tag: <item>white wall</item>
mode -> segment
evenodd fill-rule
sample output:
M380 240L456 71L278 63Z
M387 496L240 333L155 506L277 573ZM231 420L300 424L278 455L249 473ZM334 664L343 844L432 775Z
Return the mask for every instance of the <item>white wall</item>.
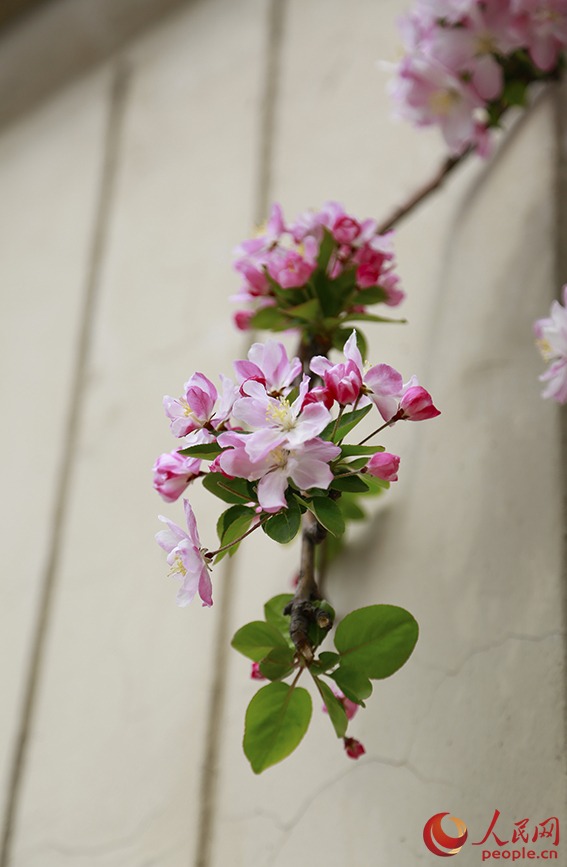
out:
M231 248L249 233L261 195L281 201L287 216L335 197L357 216L383 216L435 170L445 151L437 133L392 124L377 59L394 57L402 1L287 0L284 8L280 74L268 151L262 118L270 8L268 0L196 0L104 66L69 86L0 135L0 231L4 374L3 527L0 771L4 804L12 804L12 833L4 867L233 865L286 867L298 863L402 865L438 863L422 844L422 826L433 813L448 811L467 822L470 843L482 839L496 807L501 811L497 832L507 840L515 823L529 816L531 828L551 815L565 821L562 471L558 407L542 402L530 322L545 313L555 292L555 131L553 98L546 96L505 137L490 164L472 159L400 228L396 244L409 326L368 328L373 359L418 375L443 413L438 419L389 431L383 443L402 456L402 479L332 571L328 592L339 613L379 601L406 606L418 619L421 631L415 654L397 676L376 685L373 696L351 726L368 751L356 764L346 757L317 705L307 737L292 757L256 778L240 748L245 708L255 688L247 662L227 647L233 630L260 615L266 598L288 590L298 553L255 536L215 572L213 609L175 609L176 588L154 539L159 512L181 522L181 505L165 506L152 490L150 469L157 454L175 447L160 403L163 393L176 394L195 368L214 379L245 353L245 339L231 327L229 297L239 284L230 267ZM213 539L218 507L196 488L190 490L204 544ZM261 153L270 153L270 190L259 190ZM467 844L458 857L462 866L481 863L480 848ZM20 773L11 769L24 733Z

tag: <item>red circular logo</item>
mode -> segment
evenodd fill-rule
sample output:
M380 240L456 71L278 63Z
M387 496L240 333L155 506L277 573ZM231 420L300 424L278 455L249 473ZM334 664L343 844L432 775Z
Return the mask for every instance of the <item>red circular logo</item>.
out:
M468 833L467 829L463 821L451 815L450 819L456 826L459 837L451 837L444 832L441 826L441 820L450 814L446 812L444 813L439 813L430 818L426 824L423 831L423 836L425 844L429 850L434 854L445 857L451 856L458 853L467 839Z

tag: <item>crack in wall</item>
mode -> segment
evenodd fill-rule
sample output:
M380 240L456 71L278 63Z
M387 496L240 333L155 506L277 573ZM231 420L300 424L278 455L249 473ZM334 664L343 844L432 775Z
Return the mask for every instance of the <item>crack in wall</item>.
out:
M30 744L32 724L36 713L38 692L43 672L44 653L51 623L63 537L67 518L70 487L74 470L86 391L87 371L92 339L93 322L107 237L108 222L113 198L122 126L126 105L129 71L121 58L116 63L110 89L107 127L103 146L104 152L98 200L95 211L91 248L86 273L86 281L74 376L69 399L68 416L55 497L50 542L42 583L37 620L25 684L19 727L15 743L4 817L0 867L9 867L15 825Z
M42 852L55 851L67 857L94 856L103 856L126 848L148 831L154 821L165 813L165 807L161 806L151 810L146 816L142 818L135 828L128 834L115 839L89 845L76 846L59 841L47 839L30 850L22 852L22 858L27 859L34 857Z

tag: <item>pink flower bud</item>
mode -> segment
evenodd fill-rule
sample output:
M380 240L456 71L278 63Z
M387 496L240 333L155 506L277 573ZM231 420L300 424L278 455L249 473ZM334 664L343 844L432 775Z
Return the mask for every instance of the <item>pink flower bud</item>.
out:
M355 402L359 395L362 385L362 379L361 374L356 364L349 359L346 363L340 363L329 368L324 374L325 386L341 406Z
M250 329L250 324L251 320L255 314L255 311L251 310L241 310L235 312L233 316L234 322L236 326L239 330L245 331Z
M346 215L341 215L335 222L332 229L332 233L336 241L340 244L350 245L358 236L360 234L361 228L358 222L354 219Z
M345 737L343 740L345 750L348 756L353 759L357 759L361 756L366 752L364 747L361 742L353 738L349 738Z
M400 458L388 452L380 452L372 456L366 465L366 469L374 476L385 481L397 481Z
M397 416L401 419L417 421L424 420L438 416L440 412L433 404L430 394L426 390L420 386L415 386L407 389L401 399Z
M199 472L201 460L180 455L177 451L167 454L163 454L159 456L153 468L154 475L153 486L166 502L175 502L191 482L195 479Z
M323 403L327 409L331 409L334 403L334 397L330 390L323 386L316 386L307 393L303 402L302 409L307 405L311 403Z
M251 679L259 680L260 681L267 680L267 678L261 673L258 662L253 662L251 668L251 676L250 674Z
M364 263L359 266L356 273L356 281L358 286L362 289L374 286L378 283L380 272L380 265L376 266L369 263Z

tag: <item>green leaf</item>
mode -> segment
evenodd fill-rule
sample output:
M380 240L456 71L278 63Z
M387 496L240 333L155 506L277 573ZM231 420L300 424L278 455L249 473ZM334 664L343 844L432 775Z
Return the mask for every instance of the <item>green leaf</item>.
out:
M389 323L407 324L407 320L403 318L397 318L383 317L372 314L362 313L355 313L357 312L348 314L343 318L342 322L351 321L365 321Z
M368 464L368 457L362 457L351 461L343 466L348 466L350 471L356 470L360 470Z
M279 331L289 328L289 319L282 313L278 307L270 306L262 309L255 314L251 320L251 327L257 329Z
M355 289L356 279L356 267L345 271L337 278L330 281L329 286L330 291L334 299L337 313L341 311L350 295L352 295Z
M365 305L383 302L388 298L387 294L384 289L377 285L359 291L355 296L355 300L357 304Z
M368 491L360 494L359 496L376 496L381 494L390 487L390 483L381 479L375 477L368 473L369 474L365 474L364 480L368 486Z
M314 298L293 307L286 308L285 313L288 316L308 322L312 322L321 315L321 307L318 298Z
M338 738L344 737L348 726L348 719L343 705L336 697L327 683L313 675L316 684L320 692L324 702Z
M230 479L220 473L208 473L203 479L203 486L211 493L228 503L241 504L241 505L254 499L250 492L249 483L244 479L238 478Z
M339 422L336 433L333 438L333 442L338 443L369 413L373 405L371 404L363 408L343 414ZM322 439L330 440L335 426L335 421L331 421L324 429L320 435Z
M328 669L340 662L340 655L336 653L328 651L324 651L319 654L319 660L324 668Z
M390 605L373 605L353 611L342 620L337 628L335 636L335 645L347 667L364 672L368 678L379 679L390 676L406 662L414 648L418 635L418 625L412 615L403 608Z
M370 456L374 454L385 450L383 446L369 446L352 444L352 445L347 444L341 446L341 457L348 457L362 455L366 455Z
M217 534L222 545L223 537L229 527L239 518L244 515L254 515L255 513L254 509L241 505L234 505L221 514L217 522Z
M318 265L323 271L325 271L329 262L332 253L335 246L335 242L332 236L328 230L324 228L324 235L320 245L317 259Z
M355 670L342 664L338 669L329 676L333 678L346 697L358 704L364 706L364 699L367 699L372 693L373 688L371 682L364 673Z
M196 459L198 458L212 460L224 450L216 443L205 443L178 450L178 453L184 456L189 456Z
M245 514L238 517L226 528L221 541L221 547L232 544L248 530L254 516L254 510L251 510L251 514ZM237 546L220 554L214 562L218 562L227 552L230 557L236 552Z
M293 597L293 594L280 594L267 601L264 606L264 612L265 620L280 631L285 638L289 639L289 633L290 615L283 615L283 610Z
M527 82L519 80L514 80L506 82L502 96L502 100L510 105L518 105L523 106L526 104L527 90Z
M292 673L294 669L293 665L295 652L295 647L293 650L289 647L278 647L273 650L260 662L259 667L260 672L271 681L280 680L288 676Z
M279 631L272 625L263 621L253 621L240 628L235 634L231 643L236 650L254 661L259 662L270 653L271 649L282 647L288 649L287 643Z
M319 300L324 317L334 316L339 312L339 308L336 303L331 291L330 286L331 282L325 272L318 268L313 274L310 281Z
M289 503L288 508L283 510L269 518L263 526L263 530L269 537L282 544L290 542L298 534L301 524L301 511L298 503L294 500Z
M369 489L368 485L358 475L340 475L335 477L330 486L333 489L346 492L357 493L368 491Z
M336 503L328 497L313 497L310 507L320 524L336 537L341 536L345 530L345 526L342 514Z
M307 690L278 682L269 684L258 691L249 704L246 715L244 740L243 745L245 753L251 764L253 771L257 774L288 756L299 744L308 728L312 712L311 698Z

